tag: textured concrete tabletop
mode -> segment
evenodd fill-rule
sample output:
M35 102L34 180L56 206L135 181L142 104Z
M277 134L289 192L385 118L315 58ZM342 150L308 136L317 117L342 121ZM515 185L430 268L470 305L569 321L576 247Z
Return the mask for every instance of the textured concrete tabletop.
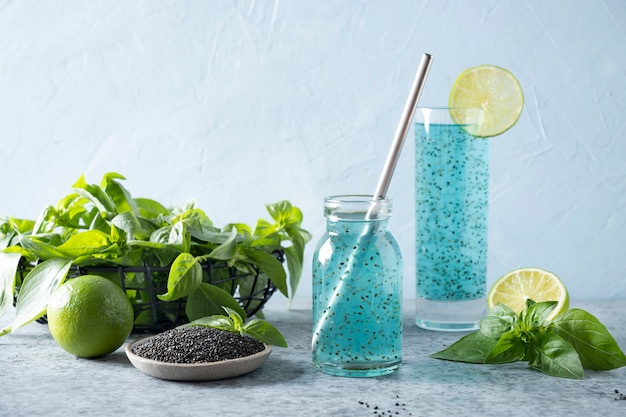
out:
M435 360L427 356L457 340L463 334L430 332L419 329L412 323L412 309L406 307L402 369L395 374L381 378L355 379L328 376L313 370L310 358L311 323L310 310L268 310L265 317L282 331L291 346L287 349L276 348L265 364L254 372L234 379L196 383L169 382L144 375L130 364L122 348L101 359L78 359L63 351L51 337L45 324L32 323L14 333L0 338L0 416L158 416L381 416L438 416L519 416L540 415L563 416L626 416L626 401L620 400L616 390L626 394L626 367L606 372L585 371L585 380L569 380L546 376L521 363L502 365L473 365ZM626 349L626 300L594 302L572 302L572 306L583 308L598 317L607 327L622 348ZM10 322L12 314L0 318L0 328Z

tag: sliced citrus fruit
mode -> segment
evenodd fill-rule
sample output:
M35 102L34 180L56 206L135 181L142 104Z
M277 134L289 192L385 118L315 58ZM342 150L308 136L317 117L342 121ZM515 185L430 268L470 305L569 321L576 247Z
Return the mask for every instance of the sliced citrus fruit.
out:
M549 301L558 301L557 305L547 318L547 320L551 320L559 314L569 308L569 296L566 287L556 275L548 271L537 268L521 268L508 273L503 276L496 281L490 290L488 296L488 305L490 309L500 302L519 314L526 306L526 300L530 299L536 302Z
M451 90L448 104L452 118L457 124L468 124L465 128L468 133L478 137L490 137L500 135L514 125L519 118L524 104L524 95L519 82L510 71L493 65L482 65L467 69L458 76ZM481 110L477 123L467 121L467 108L477 108Z

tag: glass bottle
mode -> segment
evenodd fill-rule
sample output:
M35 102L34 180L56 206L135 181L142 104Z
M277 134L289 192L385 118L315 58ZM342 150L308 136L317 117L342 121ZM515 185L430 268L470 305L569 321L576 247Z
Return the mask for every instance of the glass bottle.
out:
M392 199L375 199L366 195L339 195L325 198L324 203L327 230L316 247L313 259L313 326L312 357L315 368L327 374L352 377L369 377L389 374L399 369L402 358L402 257L397 242L387 228L392 211Z

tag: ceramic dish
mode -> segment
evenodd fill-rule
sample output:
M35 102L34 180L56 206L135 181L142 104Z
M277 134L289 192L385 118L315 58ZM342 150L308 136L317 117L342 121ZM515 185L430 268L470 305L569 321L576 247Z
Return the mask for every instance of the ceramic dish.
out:
M167 380L184 381L203 381L224 379L239 376L250 372L261 366L269 356L272 350L272 346L266 345L264 350L255 354L241 358L216 362L186 364L163 362L145 358L133 353L133 348L149 340L155 336L151 336L128 343L125 350L128 358L135 367L144 373L153 377Z

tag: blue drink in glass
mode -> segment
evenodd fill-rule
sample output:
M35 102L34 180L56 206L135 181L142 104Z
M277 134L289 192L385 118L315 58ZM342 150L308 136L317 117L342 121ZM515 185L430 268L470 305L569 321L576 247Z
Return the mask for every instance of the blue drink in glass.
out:
M421 327L436 330L470 330L478 328L479 321L485 315L486 303L487 235L489 181L489 140L475 137L467 133L462 126L452 121L447 108L431 109L420 108L416 111L415 172L416 251L416 324Z
M327 230L316 247L313 259L313 326L312 357L315 368L325 373L338 376L359 377L379 376L391 373L399 369L402 358L402 261L399 247L387 227L391 213L391 199L373 201L371 196L336 196L325 199L325 215L327 219ZM369 207L374 207L374 215L369 219L367 215Z

